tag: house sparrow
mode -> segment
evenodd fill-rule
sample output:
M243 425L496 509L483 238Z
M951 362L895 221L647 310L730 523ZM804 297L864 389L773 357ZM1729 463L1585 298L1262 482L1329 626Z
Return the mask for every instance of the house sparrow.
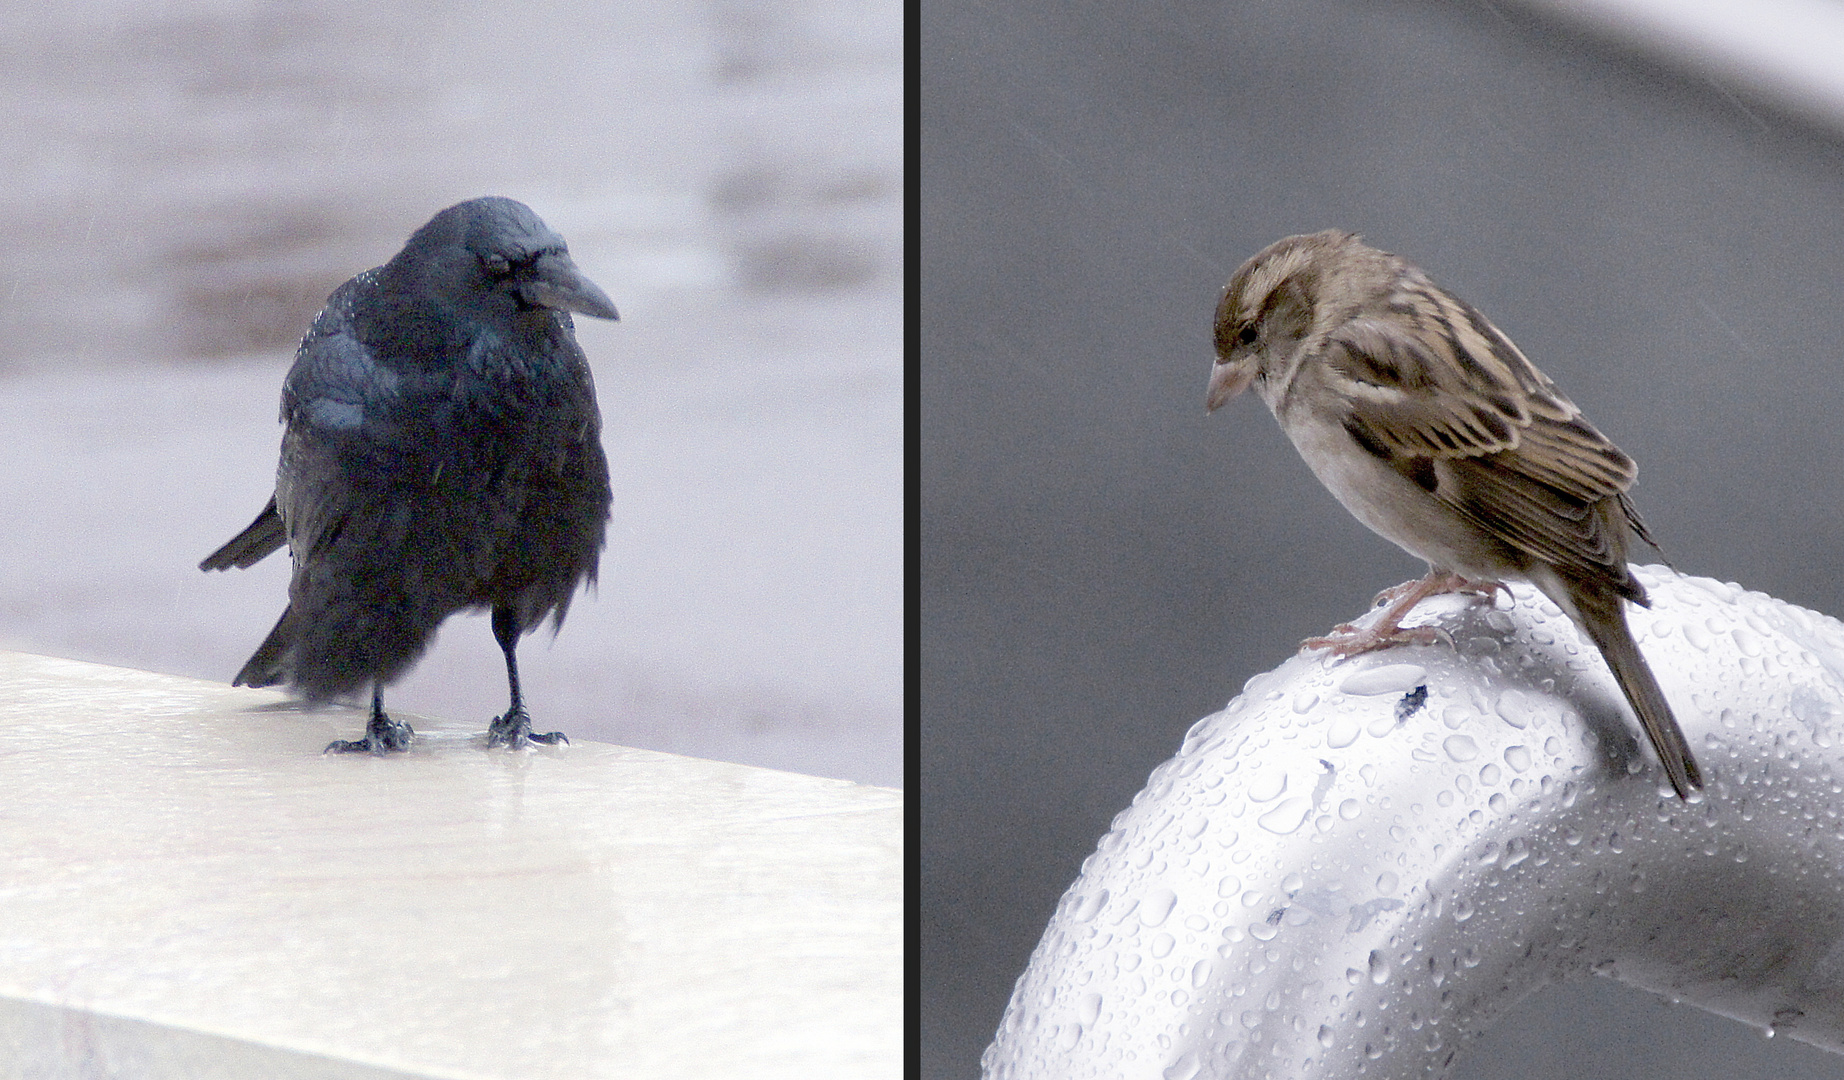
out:
M1680 798L1703 786L1700 773L1671 710L1629 630L1622 601L1649 606L1647 594L1631 575L1626 557L1629 532L1652 542L1625 493L1637 475L1633 461L1594 428L1510 340L1472 307L1436 286L1423 271L1344 232L1329 231L1281 239L1243 264L1224 289L1215 317L1215 358L1206 405L1212 412L1252 384L1321 482L1365 525L1430 565L1430 575L1384 594L1392 603L1369 631L1341 625L1333 636L1303 642L1348 656L1402 641L1428 643L1436 634L1428 628L1401 629L1399 622L1422 598L1447 590L1492 591L1504 579L1526 579L1557 604L1597 646L1637 715Z

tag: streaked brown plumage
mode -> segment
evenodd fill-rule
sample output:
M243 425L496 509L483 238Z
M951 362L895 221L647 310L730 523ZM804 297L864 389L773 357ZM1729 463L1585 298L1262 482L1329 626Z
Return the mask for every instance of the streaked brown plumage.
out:
M1652 542L1626 495L1637 473L1633 461L1582 417L1580 410L1478 311L1436 286L1421 270L1344 232L1330 231L1282 239L1250 259L1229 280L1215 314L1216 353L1206 404L1212 411L1252 384L1323 484L1365 525L1431 565L1429 577L1393 592L1393 603L1374 627L1306 641L1348 655L1405 640L1427 642L1431 634L1397 625L1415 603L1432 593L1514 579L1528 580L1562 608L1600 649L1682 798L1702 786L1700 773L1668 704L1631 634L1621 601L1650 605L1626 563L1629 533Z

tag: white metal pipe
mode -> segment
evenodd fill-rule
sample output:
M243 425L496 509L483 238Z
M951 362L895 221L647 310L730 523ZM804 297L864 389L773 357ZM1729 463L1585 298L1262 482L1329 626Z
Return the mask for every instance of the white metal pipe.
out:
M983 1060L987 1078L1406 1078L1444 1075L1471 1039L1524 995L1554 980L1597 973L1836 1052L1844 1052L1844 819L1844 623L1738 587L1637 567L1654 607L1630 610L1633 628L1693 747L1709 788L1687 804L1673 795L1603 661L1560 611L1525 584L1493 601L1454 596L1425 601L1410 620L1443 626L1456 644L1385 651L1342 661L1307 652L1252 680L1226 710L1199 721L1103 839L1059 904Z

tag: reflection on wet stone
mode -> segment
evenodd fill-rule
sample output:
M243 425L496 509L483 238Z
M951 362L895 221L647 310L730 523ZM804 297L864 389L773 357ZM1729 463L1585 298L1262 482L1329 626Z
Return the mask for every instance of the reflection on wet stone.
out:
M275 209L269 213L227 215L216 230L204 236L179 240L165 258L167 278L173 291L169 308L177 347L184 355L206 359L264 351L291 351L331 291L351 273L339 261L351 258L347 247L355 227L327 213L298 209Z
M796 4L786 0L713 0L709 9L715 56L712 72L734 147L732 168L716 179L707 196L736 285L751 292L780 295L829 293L897 282L902 253L901 228L892 228L903 190L894 152L870 165L855 144L851 112L883 92L860 76L893 59L884 52L895 43L864 32L865 7L833 0ZM760 141L762 114L800 109L807 138L799 143ZM804 90L821 71L838 81L840 93L816 100Z
M742 287L759 292L824 292L861 287L878 280L886 262L885 252L861 238L865 230L854 225L850 218L859 205L900 198L900 184L875 171L803 173L758 165L723 176L711 190L710 205L726 224L737 280Z
M876 277L878 268L876 253L867 246L845 241L806 237L792 237L744 247L738 254L739 279L745 287L760 291L830 291L855 287L868 283Z

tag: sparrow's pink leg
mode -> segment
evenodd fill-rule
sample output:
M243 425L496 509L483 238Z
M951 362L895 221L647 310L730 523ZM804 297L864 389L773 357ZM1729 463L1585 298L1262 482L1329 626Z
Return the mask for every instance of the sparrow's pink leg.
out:
M1306 638L1301 644L1302 649L1327 648L1336 656L1353 656L1399 644L1430 645L1447 638L1445 633L1434 627L1402 628L1399 624L1420 601L1430 596L1451 592L1467 592L1489 597L1506 586L1499 582L1475 581L1449 571L1431 569L1425 577L1380 592L1373 603L1389 603L1379 620L1368 627L1361 628L1349 623L1336 626L1328 636Z

